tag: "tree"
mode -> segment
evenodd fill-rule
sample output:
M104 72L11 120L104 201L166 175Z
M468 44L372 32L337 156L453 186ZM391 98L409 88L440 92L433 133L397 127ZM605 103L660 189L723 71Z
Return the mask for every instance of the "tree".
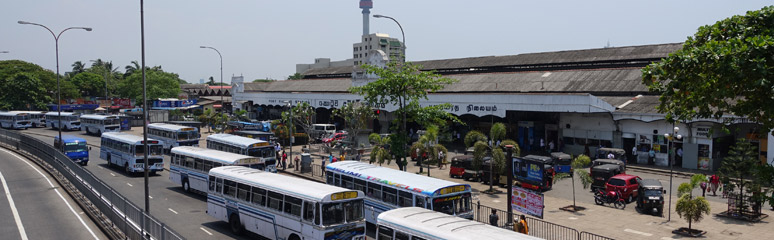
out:
M688 222L688 231L691 232L693 222L700 222L705 214L710 214L710 209L709 202L703 197L699 197L693 198L692 193L695 188L699 186L699 184L706 181L706 176L702 174L694 174L692 177L690 182L682 183L678 188L678 194L679 198L676 203L675 210L681 218L685 218Z
M688 38L681 49L658 62L653 63L642 69L643 84L647 85L650 91L661 94L658 110L666 115L668 119L687 120L701 118L713 118L718 119L727 114L743 116L763 125L764 129L774 129L774 100L770 91L774 86L774 66L770 63L774 55L774 30L774 6L767 6L758 11L749 11L743 16L734 16L700 28L694 36Z
M314 123L314 117L316 113L314 108L310 104L306 102L301 102L292 107L290 110L293 114L288 114L291 112L282 112L282 118L284 123L290 125L289 118L292 115L292 120L293 126L291 126L295 134L295 126L300 126L307 134L308 139L307 143L310 143L312 139L310 132L313 128L312 126Z
M353 143L353 145L357 143L357 138L361 132L362 132L367 128L369 123L376 117L373 109L369 106L360 102L348 102L338 109L333 109L333 115L344 119L346 128L349 134L348 140Z
M80 61L76 61L71 65L72 67L72 75L76 75L81 73L85 71L85 65Z
M397 148L402 150L393 152L399 158L403 159L400 163L405 164L407 136L406 122L410 115L418 115L417 113L427 109L417 107L405 108L411 104L415 106L419 106L418 101L423 99L427 101L427 94L435 92L456 81L456 80L448 78L444 78L432 71L421 71L421 66L416 65L409 63L400 63L397 61L392 61L388 63L386 68L370 65L363 65L362 68L369 74L376 74L379 78L362 86L349 88L350 92L363 96L365 101L372 106L391 104L399 107L394 113L402 118L396 120L399 134L390 139L395 143L400 143L400 146L392 146L394 151ZM443 112L451 118L456 118L447 112Z
M0 61L0 81L6 80L10 78L14 78L17 73L27 73L29 76L39 80L42 85L44 90L41 92L50 97L48 100L42 99L47 101L43 103L49 103L56 100L57 87L56 74L49 70L44 69L38 65L18 60L9 60L5 61ZM60 81L61 94L61 98L66 99L79 98L80 94L75 86L70 82L64 79ZM0 95L8 91L2 90ZM33 104L32 105L37 106L37 104Z
M141 67L137 61L131 61L131 64L126 66L125 69L124 78L127 78L132 75L137 71L140 71Z
M94 73L90 72L83 72L73 76L70 80L77 88L87 96L105 96L105 86L104 77Z
M208 133L212 132L212 128L213 118L214 115L212 109L206 109L202 114L197 117L199 122L200 121L203 124L208 127Z
M103 78L103 84L100 88L103 94L95 95L90 96L97 96L102 97L107 95L104 93L106 86L104 83L104 81L107 81L107 89L108 93L112 93L115 95L117 84L117 82L123 78L123 74L118 71L118 67L113 67L112 61L103 61L100 59L92 60L92 64L90 68L86 69L86 72L88 72L96 74Z
M232 119L230 120L235 121L247 121L251 120L247 117L247 111L243 109L242 109L234 112L234 115Z
M7 110L20 110L24 109L28 110L35 109L44 109L46 103L50 102L51 98L45 94L45 90L42 83L34 74L26 73L16 73L14 76L3 79L0 79L0 101L0 109Z
M303 75L299 73L294 73L296 74L290 75L288 76L288 80L299 80L304 78L304 75Z
M256 79L251 82L255 83L260 82L265 83L272 82L275 80L267 79Z
M381 166L386 160L388 165L391 163L392 157L390 153L389 145L390 141L390 136L383 137L377 133L371 133L369 136L369 142L371 142L373 146L372 148L371 157L370 161L373 162L375 161Z
M582 185L583 189L588 189L593 181L592 177L591 177L586 169L591 163L591 159L587 156L582 154L573 159L571 163L571 167L573 174L563 173L558 173L554 176L553 181L553 185L560 180L568 178L572 178L573 199L573 203L572 207L573 211L579 210L575 198L575 177L573 176L578 176Z
M728 180L733 179L738 187L729 188L729 192L738 191L736 195L738 203L743 203L745 199L743 200L745 187L751 184L755 187L751 189L754 196L758 196L762 195L760 186L761 180L765 181L765 179L771 177L766 175L766 171L761 171L758 169L765 169L761 165L758 159L758 150L747 140L742 138L737 141L735 145L731 147L727 157L721 162L721 166L719 170L720 177L724 179L724 183L728 183L727 186L731 186ZM744 208L735 208L743 212ZM763 201L760 198L756 200Z
M210 85L211 86L217 85L216 84L213 77L211 76L210 75L209 79L206 84Z
M155 67L150 69L146 69L146 77L147 99L150 100L161 98L172 98L177 97L180 90L179 82L180 78L177 74L165 72L159 68ZM141 71L136 71L119 84L119 89L120 95L126 97L134 99L140 106L142 103L142 75Z

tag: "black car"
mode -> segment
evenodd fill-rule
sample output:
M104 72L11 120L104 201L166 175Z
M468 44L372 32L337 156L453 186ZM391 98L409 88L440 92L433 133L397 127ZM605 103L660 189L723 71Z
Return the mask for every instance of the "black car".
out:
M596 189L604 189L607 181L612 177L619 174L623 173L621 166L616 164L602 164L604 165L593 166L590 173L593 180L591 187L592 191L596 191Z
M636 207L642 212L646 212L654 215L663 216L663 211L664 199L663 195L665 191L660 181L655 179L644 179L640 181L638 190L639 192L636 203Z

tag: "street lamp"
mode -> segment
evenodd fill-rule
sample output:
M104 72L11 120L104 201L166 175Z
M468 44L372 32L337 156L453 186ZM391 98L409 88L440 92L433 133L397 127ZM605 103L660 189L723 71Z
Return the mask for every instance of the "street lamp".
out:
M200 46L200 48L208 48L213 50L217 52L220 58L220 84L221 106L221 112L222 114L225 105L223 99L223 71L222 69L223 65L222 60L222 56L220 52L216 49L212 47L206 46Z
M19 21L16 23L21 24L34 25L39 26L44 28L50 32L54 38L55 42L56 60L56 71L57 85L57 101L58 123L58 131L59 139L62 139L62 135L61 128L62 130L61 109L61 95L59 67L58 50L58 41L60 37L65 31L73 29L80 29L88 31L92 31L92 28L86 27L70 27L63 30L57 35L49 28L41 24L23 21ZM7 51L4 52L7 53Z
M402 59L401 63L405 63L406 54L405 53L405 34L402 27L399 22L395 19L391 17L383 15L377 14L374 15L375 18L386 18L390 19L396 23L399 27L401 31L402 37ZM403 127L402 131L405 133L407 127L406 124L406 114L404 110L403 117ZM406 106L402 105L405 103L405 95L401 97L401 109L402 109ZM405 143L403 147L404 149L404 155L407 151L405 150L409 147ZM405 162L405 156L404 156L402 162ZM402 168L406 171L406 165ZM421 165L420 163L420 167L421 169Z
M670 133L665 133L664 135L667 140L667 144L668 150L667 149L668 162L670 169L670 181L669 186L670 184L669 190L670 188L669 201L669 208L668 221L671 221L671 211L672 193L673 183L672 185L673 179L673 166L672 159L673 159L671 151L672 149L671 145L675 141L669 141L675 139L679 140L683 137L679 134L677 134L679 131L679 127L675 127L673 122L673 131L670 135Z
M401 31L402 37L402 62L405 62L405 56L406 58L405 50L406 48L405 43L405 35L402 27L399 22L395 19L391 17L383 15L377 14L375 14L374 17L377 18L386 18L390 19L396 23L399 27Z
M290 156L290 162L291 166L289 167L293 168L292 163L293 163L292 159L292 154L293 148L292 150L294 140L293 131L293 116L292 101L288 100L282 102L286 103L289 108L289 118L290 124L288 128L289 136ZM284 165L285 167L285 163L283 163L283 170L285 170Z

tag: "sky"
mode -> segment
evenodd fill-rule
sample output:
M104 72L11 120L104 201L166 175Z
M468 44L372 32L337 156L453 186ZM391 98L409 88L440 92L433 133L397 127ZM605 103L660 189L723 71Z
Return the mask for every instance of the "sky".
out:
M398 20L405 31L407 60L411 61L515 54L597 48L683 42L701 26L773 4L769 1L749 0L663 0L631 1L609 0L561 1L484 0L480 1L440 0L374 0L370 15L379 14L390 16ZM220 0L164 0L144 2L146 66L161 66L165 71L177 73L184 80L194 84L211 76L220 81L218 53L210 49L200 49L202 45L217 48L223 56L223 81L228 84L232 76L244 76L245 81L265 78L282 80L295 73L295 64L313 63L315 58L329 58L334 62L352 57L352 44L359 41L362 33L362 15L358 0ZM7 0L0 4L0 51L10 51L0 54L0 60L17 59L34 63L52 71L56 69L54 37L39 26L17 24L19 20L43 24L57 33L66 28L76 26L92 27L94 31L70 30L62 34L59 43L60 73L71 71L73 62L81 61L90 66L92 60L112 61L122 73L126 65L141 59L140 0ZM400 39L401 31L393 21L371 17L370 26L371 33L385 33Z

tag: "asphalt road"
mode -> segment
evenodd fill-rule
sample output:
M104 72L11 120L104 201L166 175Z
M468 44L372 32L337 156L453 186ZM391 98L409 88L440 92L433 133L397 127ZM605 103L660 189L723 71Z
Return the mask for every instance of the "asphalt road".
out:
M168 170L149 176L149 190L151 214L188 239L194 240L199 239L251 239L260 238L260 236L249 234L242 236L236 236L231 233L227 223L215 219L206 214L206 196L193 193L185 193L180 186L173 184L169 179ZM87 135L82 131L75 131L69 132L63 131L63 135L74 135L84 138L92 148L90 152L90 161L85 168L141 208L145 207L144 192L144 178L142 174L130 175L125 173L122 168L109 168L105 160L99 158L99 153L100 138L92 135ZM23 132L49 143L53 144L53 137L59 133L54 129L46 128L31 128ZM165 169L169 167L169 157L164 158Z
M4 193L0 195L0 239L108 239L83 211L54 180L36 165L27 159L4 148L0 148L0 192Z

